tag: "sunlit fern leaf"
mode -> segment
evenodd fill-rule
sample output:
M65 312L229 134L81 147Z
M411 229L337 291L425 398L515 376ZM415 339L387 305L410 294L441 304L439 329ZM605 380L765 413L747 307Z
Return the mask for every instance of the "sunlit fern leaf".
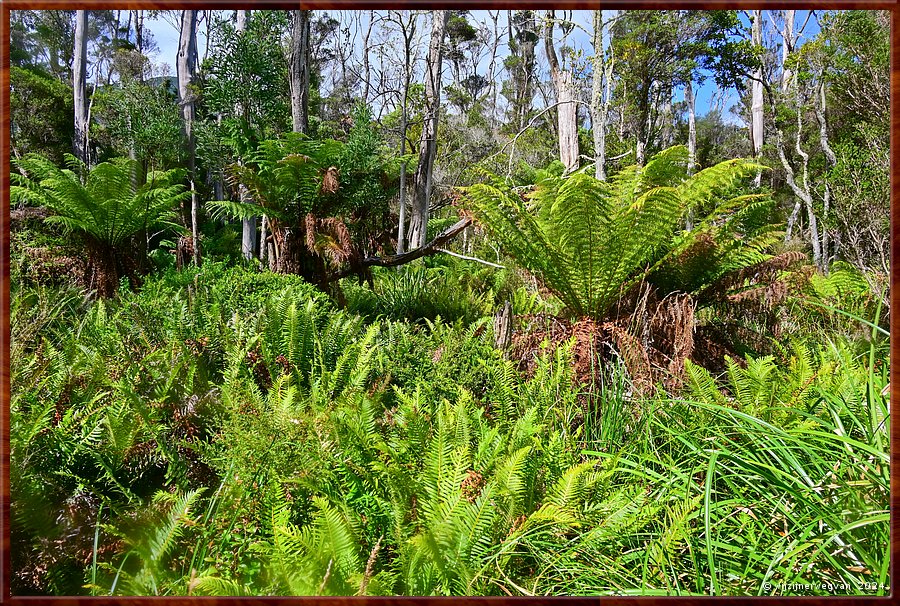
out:
M253 588L236 580L223 578L210 573L202 575L188 582L189 591L187 595L208 596L235 597L243 597L256 596L259 592Z
M645 276L647 271L672 245L679 219L691 202L681 196L721 188L723 179L737 180L746 170L739 164L689 178L698 182L693 188L685 187L683 175L684 150L677 148L660 153L644 167L623 170L609 182L601 182L583 173L576 173L568 177L548 177L539 182L525 204L516 191L485 185L476 185L465 189L465 194L475 215L501 242L506 251L527 269L536 275L563 301L572 315L603 318L618 299Z
M595 466L595 461L585 461L566 470L549 491L546 497L546 501L566 510L577 512L585 497L585 490L584 475Z
M41 156L30 154L16 160L16 165L30 177L31 182L13 187L10 195L15 197L26 196L30 202L38 202L56 213L46 220L62 225L68 231L86 234L109 246L118 246L127 238L141 230L167 224L174 216L174 209L190 195L179 182L184 176L184 171L176 170L156 174L153 180L138 188L134 187L134 177L137 167L133 160L119 159L99 164L91 169L84 183L72 172L60 169Z

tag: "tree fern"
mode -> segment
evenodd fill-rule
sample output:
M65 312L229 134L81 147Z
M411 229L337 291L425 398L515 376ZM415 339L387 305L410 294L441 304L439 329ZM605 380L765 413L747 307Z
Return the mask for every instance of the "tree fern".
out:
M124 261L129 252L125 248L126 242L138 233L163 226L171 226L176 210L190 195L179 182L184 178L184 171L175 169L166 172L151 173L144 185L137 187L134 180L139 168L134 160L119 159L99 164L90 170L83 183L75 170L63 170L41 156L31 154L16 160L17 167L27 175L16 174L10 193L13 201L44 206L54 212L46 221L58 224L65 230L81 237L87 249L89 268L97 274L89 285L102 296L110 296L117 289L120 271L130 271ZM73 169L85 174L86 169L73 158L68 157Z
M525 201L516 191L497 185L478 184L464 190L474 214L500 241L509 254L541 280L567 307L570 314L601 319L610 314L615 303L672 252L687 247L686 240L677 243L679 220L688 209L697 209L710 200L717 206L724 192L730 191L738 181L760 169L757 165L744 161L728 161L684 179L683 163L686 157L681 147L659 153L643 167L633 167L622 171L610 182L601 182L582 172L566 177L548 177L537 184Z

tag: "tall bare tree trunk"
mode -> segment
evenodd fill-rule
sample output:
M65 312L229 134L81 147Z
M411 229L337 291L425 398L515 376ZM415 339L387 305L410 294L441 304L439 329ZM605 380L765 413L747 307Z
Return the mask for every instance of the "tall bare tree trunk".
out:
M257 254L257 217L244 218L241 222L242 228L241 249L243 257L248 260L253 259ZM249 16L249 11L245 10L235 10L236 30L239 36L243 36L246 29ZM247 188L242 182L238 187L238 195L242 203L248 204L254 203ZM235 116L241 119L244 115L246 109L240 104L235 104ZM241 165L243 161L240 157L237 164Z
M310 10L292 10L291 14L292 18L291 43L289 60L290 88L293 132L307 133L309 128L308 115L310 71L309 53L310 37Z
M764 106L763 75L762 68L760 67L754 71L751 83L751 135L754 158L758 161L761 156L764 139L764 117L763 110ZM753 14L753 20L751 32L751 43L757 47L762 47L762 10L755 10ZM755 187L761 187L762 172L759 171L755 179Z
M397 11L397 22L400 26L404 44L404 67L403 88L401 94L400 156L406 155L406 141L408 129L408 100L412 74L413 58L413 42L416 26L416 19L413 15L407 23L403 21L402 13ZM407 201L407 169L406 162L402 162L400 167L399 184L399 221L397 241L397 252L402 253L406 251Z
M265 214L261 219L260 233L259 260L264 264L266 259L267 247L267 232L268 222Z
M559 143L560 159L564 166L567 173L576 170L579 165L579 152L577 130L577 109L575 83L571 71L561 69L556 54L553 40L554 18L554 11L548 11L544 36L545 48L557 97L558 139Z
M593 14L593 46L594 50L592 83L591 112L592 131L595 151L595 177L599 180L606 180L606 135L608 123L613 61L604 61L603 34L605 26L603 22L601 10L595 10Z
M689 74L685 83L685 100L688 111L688 145L687 176L693 175L696 169L696 137L695 100L691 75ZM693 208L687 210L685 227L688 232L693 229Z
M787 182L796 197L796 202L787 222L785 237L786 242L791 239L793 229L799 216L801 204L806 208L814 263L818 268L822 268L823 258L818 229L818 222L814 211L812 191L809 181L808 167L809 163L809 154L803 150L801 145L803 130L803 113L800 101L800 94L795 80L792 86L797 112L797 123L794 149L800 159L799 171L800 175L799 183L797 177L797 172L786 157L783 132L775 121L776 145ZM777 116L774 97L770 90L771 103L773 116Z
M517 11L507 11L508 33L508 43L511 51L517 59L510 71L514 92L514 123L516 132L525 128L528 116L531 112L534 93L535 49L538 38L539 26L536 21L534 12L529 10L519 10Z
M791 85L793 77L793 72L789 66L788 59L793 51L794 41L794 32L795 10L784 10L784 29L782 32L782 62L781 89L783 93L787 92Z
M420 143L419 162L415 177L415 196L413 202L413 214L410 222L409 249L422 247L426 242L434 162L436 154L441 90L442 58L443 42L450 13L448 10L434 10L433 15L433 22L425 75L425 116Z
M672 107L672 102L673 88L670 83L666 83L662 88L662 92L663 100L661 105L660 116L662 120L661 133L661 140L663 148L671 147L674 143L675 138L674 127L674 119Z
M199 214L199 202L195 182L195 142L193 132L193 122L195 117L194 94L191 87L193 81L197 58L196 27L198 10L184 10L181 15L181 28L177 60L177 71L180 102L184 121L184 127L188 148L188 165L190 176L191 206L190 217L193 251L193 259L196 266L200 264L200 248L198 228Z
M820 81L817 93L817 102L815 106L816 119L819 125L820 144L826 157L828 169L833 169L837 163L836 155L830 145L828 133L826 114L826 104L825 83ZM830 246L829 232L827 224L830 207L831 196L829 178L827 174L823 178L824 184L822 225L821 236L821 249L822 253L820 270L827 275L831 255L829 250Z
M688 151L687 172L689 176L694 174L696 164L696 138L697 140L695 102L692 79L689 75L685 83L685 100L688 112Z
M75 135L73 145L73 154L84 163L89 164L89 141L88 136L89 128L87 94L87 80L86 76L87 62L87 39L86 35L87 21L87 12L83 10L77 10L76 15L74 46L73 79L74 95L74 125Z

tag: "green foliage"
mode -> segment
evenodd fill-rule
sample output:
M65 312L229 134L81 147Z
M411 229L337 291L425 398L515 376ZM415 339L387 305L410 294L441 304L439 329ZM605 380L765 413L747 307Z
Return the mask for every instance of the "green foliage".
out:
M145 185L136 188L134 181L138 169L134 162L123 159L100 163L89 171L68 155L69 169L61 169L49 160L37 155L30 155L17 160L16 165L28 175L12 174L11 200L19 203L46 207L55 213L46 221L59 224L67 231L81 235L96 243L113 248L121 245L134 234L166 224L174 214L174 208L189 196L180 182L185 172L178 170L149 174ZM85 174L83 183L78 173Z
M252 147L252 143L288 130L290 111L286 101L289 97L286 59L280 38L288 26L286 15L277 11L254 11L249 13L245 32L238 32L230 20L221 20L213 30L209 57L204 64L203 102L212 114L223 114L226 127L245 129L251 138L233 141L233 147L240 156ZM235 114L237 106L240 115Z
M418 325L386 320L371 325L334 307L298 278L209 263L180 273L170 270L117 300L87 303L74 292L63 298L43 289L18 294L12 317L14 352L11 418L14 566L53 570L57 580L41 577L50 590L121 595L429 595L758 594L765 583L842 582L861 590L864 581L886 578L888 470L887 460L886 351L877 340L861 358L854 343L794 344L771 356L730 361L722 379L688 361L684 394L641 399L633 391L621 366L608 368L599 386L579 386L573 378L573 345L543 350L528 377L496 351L486 322ZM62 560L46 547L47 539L63 535L80 556ZM727 537L749 537L741 547Z
M683 148L673 148L655 157L643 168L634 167L622 171L609 183L601 182L582 172L566 177L547 177L524 199L516 191L489 185L475 185L465 190L475 214L520 264L540 278L544 285L565 303L571 315L603 319L618 301L667 258L700 239L704 233L703 229L681 236L678 231L679 218L690 209L695 212L706 211L705 224L710 226L727 211L740 211L731 226L754 212L755 206L744 208L747 197L723 198L739 180L760 168L746 161L727 161L684 179L681 169L684 158ZM726 245L726 254L743 255L758 250L762 243L750 241L749 245L735 239ZM732 268L724 265L715 269L725 271Z
M98 90L95 94L93 112L101 123L93 125L95 129L91 136L93 140L102 142L111 149L113 154L126 157L131 153L152 171L173 168L184 162L185 145L182 120L178 106L177 95L165 85L150 86L136 81L129 81L117 87Z
M13 147L17 156L32 153L37 153L46 155L56 162L62 162L66 153L70 151L69 143L74 136L74 129L72 117L73 105L73 95L70 87L56 78L35 70L12 66L10 70L10 116Z
M816 130L800 132L820 227L829 231L831 266L793 271L805 255L783 246L774 222L781 213L767 194L744 184L764 167L740 159L750 143L716 114L698 118L697 174L686 176L686 150L670 148L640 167L621 167L638 137L650 152L662 141L687 135L676 105L670 119L658 115L659 82L740 85L761 57L740 35L736 11L632 12L612 23L613 114L623 121L607 131L608 182L565 172L554 154L553 114L533 110L541 24L536 11L510 12L510 55L494 57L507 69L508 117L492 112L485 79L469 72L491 33L453 10L445 55L459 81L445 90L436 186L477 182L463 196L485 228L467 230L459 252L503 267L437 254L400 268L360 269L361 258L391 253L399 162L381 140L396 135L400 115L387 106L378 121L362 104L351 110L358 88L340 73L345 32L339 20L323 13L311 21L310 135L289 134L285 11L253 11L242 34L226 20L209 23L210 52L196 83L197 186L226 174L232 189L204 229L204 264L174 269L173 212L186 201L182 170L142 173L177 165L183 146L177 103L167 90L133 82L146 63L111 11L91 11L90 62L121 81L93 90L92 142L101 154L134 152L135 158L58 169L71 138L72 11L14 11L10 14L13 182L10 378L11 587L14 594L207 596L550 595L683 595L890 594L889 345L885 326L887 295L889 18L875 11L816 12L821 32L795 48L790 61L800 85L825 83L827 128L837 162L824 162ZM238 259L235 226L220 223L223 217L267 216L277 274ZM411 83L408 141L418 141L425 104L424 84ZM511 343L502 347L492 316L509 301L513 310ZM776 99L778 118L789 129L811 109ZM359 269L359 284L331 284L334 302L320 290L337 272ZM80 270L107 298L93 299L69 283ZM640 356L657 385L651 395L630 363ZM582 50L565 47L562 61L580 71ZM435 234L455 220L442 211L428 225ZM519 133L501 148L496 133Z
M451 323L460 320L471 322L490 313L491 306L487 296L479 294L479 290L468 286L460 287L455 275L447 268L428 268L418 264L397 269L376 272L378 279L374 292L359 286L348 291L348 309L374 318L380 316L417 322L440 318Z

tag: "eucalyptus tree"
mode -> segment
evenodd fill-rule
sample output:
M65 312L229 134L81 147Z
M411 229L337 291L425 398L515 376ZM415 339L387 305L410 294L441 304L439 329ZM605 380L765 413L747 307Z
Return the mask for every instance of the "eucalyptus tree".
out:
M518 132L524 128L532 110L536 79L536 54L535 49L540 38L540 31L535 12L529 10L507 11L509 53L502 61L511 78L503 87L503 93L509 103L509 120L513 131Z
M425 112L419 150L419 162L415 177L415 196L413 202L413 214L411 218L409 241L410 248L420 248L426 243L432 188L432 182L434 163L437 151L437 136L439 117L442 77L442 63L445 33L450 12L445 10L434 10L432 14L432 27L425 73Z
M402 61L399 97L400 122L399 129L399 153L401 157L406 156L409 121L409 101L411 85L418 53L417 31L420 14L415 11L389 11L379 20L384 28L395 29L400 33ZM397 236L397 253L403 253L406 249L406 237L408 206L407 201L407 163L403 160L400 165L399 186L399 220Z
M75 136L73 147L75 157L86 164L89 163L89 123L87 91L87 11L79 10L76 14L75 24L73 74L74 114L74 124Z
M764 143L764 108L762 63L760 63L753 72L751 79L751 138L754 157L759 159L762 153L762 147ZM755 49L762 49L763 18L761 10L754 10L751 19L751 43ZM759 173L755 181L756 186L760 187L762 173Z
M556 95L556 108L558 128L558 138L560 159L568 173L578 168L580 159L578 139L577 116L578 102L573 71L557 58L553 34L555 22L555 11L547 11L545 18L544 31L544 46ZM572 26L563 25L564 31Z
M291 109L293 132L307 133L309 129L309 115L310 57L310 10L291 10L291 34L290 43L289 66Z
M606 179L606 138L612 93L613 72L615 63L614 56L611 48L604 43L604 33L609 27L609 22L604 20L602 10L594 10L592 16L593 33L592 37L593 55L591 63L592 71L592 83L590 107L591 120L595 159L595 177L602 181Z
M195 266L200 264L199 222L199 200L196 188L196 163L195 142L193 130L195 115L195 92L192 86L197 66L197 48L196 31L198 10L183 10L181 14L180 25L181 23L177 59L177 69L179 93L179 101L182 111L187 148L189 177L191 195L190 212L191 241Z

